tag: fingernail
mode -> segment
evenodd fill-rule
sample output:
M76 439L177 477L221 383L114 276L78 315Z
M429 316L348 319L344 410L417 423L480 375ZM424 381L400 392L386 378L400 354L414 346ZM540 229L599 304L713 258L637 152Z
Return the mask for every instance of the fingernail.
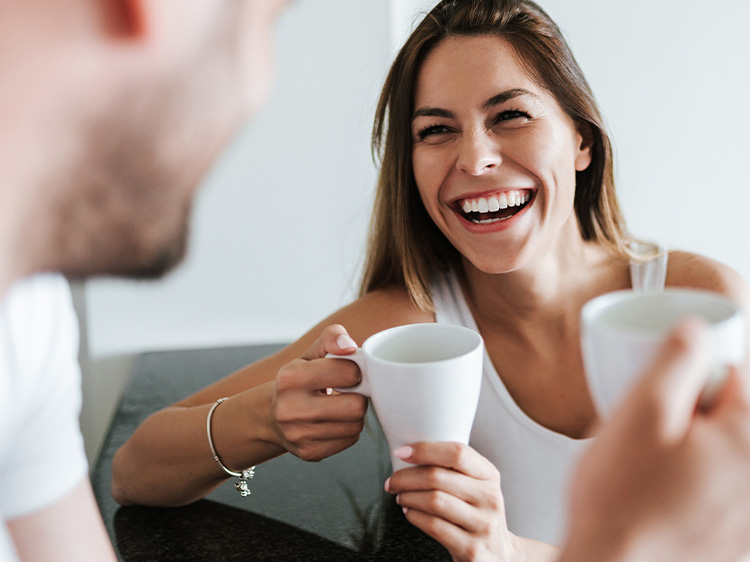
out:
M393 452L394 456L403 460L405 460L410 457L413 453L413 447L406 445L397 448Z
M408 508L407 507L403 507L402 510L404 514L407 514L408 510Z
M337 346L342 350L356 348L357 346L353 339L347 335L340 335L336 341Z
M395 499L396 503L400 505L400 494L397 494Z
M389 493L390 491L390 477L385 481L384 488L385 492Z

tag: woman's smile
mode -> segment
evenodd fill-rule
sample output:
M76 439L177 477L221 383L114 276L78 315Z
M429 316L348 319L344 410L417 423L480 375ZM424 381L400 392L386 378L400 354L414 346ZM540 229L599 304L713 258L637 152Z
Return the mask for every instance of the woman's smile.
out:
M462 198L454 202L451 206L458 215L467 221L476 224L491 224L506 221L515 216L529 204L533 197L533 190L527 189L502 191L484 196Z

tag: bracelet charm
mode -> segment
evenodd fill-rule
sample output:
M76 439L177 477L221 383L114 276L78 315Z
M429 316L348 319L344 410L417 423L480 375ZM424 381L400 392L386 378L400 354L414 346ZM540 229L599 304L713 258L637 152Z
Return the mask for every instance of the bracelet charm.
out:
M248 497L251 493L247 486L247 480L252 480L254 476L254 472L255 466L242 470L241 475L238 482L234 484L235 487L238 491L241 497Z

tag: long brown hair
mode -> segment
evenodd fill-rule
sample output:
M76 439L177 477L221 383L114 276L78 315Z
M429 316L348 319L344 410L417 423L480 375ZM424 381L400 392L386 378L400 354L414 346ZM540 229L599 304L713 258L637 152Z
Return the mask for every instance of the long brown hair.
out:
M416 80L424 60L440 41L451 36L496 35L510 44L533 79L553 95L566 113L577 123L587 124L592 136L591 162L586 170L577 172L574 206L582 239L602 244L618 255L625 256L628 239L615 193L612 148L591 89L557 26L539 6L528 0L443 0L423 20L404 44L391 67L384 85L376 112L372 140L373 153L381 163L361 293L394 286L405 287L416 304L426 311L432 309L429 285L432 274L458 262L459 254L433 222L422 204L414 177L411 154L412 148L411 121Z

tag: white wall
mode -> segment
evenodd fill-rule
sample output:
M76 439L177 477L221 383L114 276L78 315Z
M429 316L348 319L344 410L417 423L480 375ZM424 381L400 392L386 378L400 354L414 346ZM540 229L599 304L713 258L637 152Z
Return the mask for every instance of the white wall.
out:
M90 352L94 357L158 349L289 341L355 295L375 173L369 150L369 133L375 101L392 53L391 37L401 38L414 20L414 9L435 5L431 0L308 0L295 3L281 25L278 81L270 106L236 142L208 179L196 208L191 253L186 263L171 277L156 283L89 281L86 292ZM709 5L693 0L679 2L576 0L544 0L540 2L561 26L598 97L615 140L620 197L633 234L712 256L730 264L750 280L750 253L746 251L750 186L743 169L750 154L750 78L748 70L750 3L743 0L715 0Z
M669 1L635 0L624 2L593 0L543 0L544 7L562 28L601 105L615 142L619 195L630 227L634 235L666 242L672 247L692 250L729 264L750 280L750 185L745 168L750 154L750 63L750 34L746 33L750 14L750 3L743 0L715 0L709 4L696 0Z

